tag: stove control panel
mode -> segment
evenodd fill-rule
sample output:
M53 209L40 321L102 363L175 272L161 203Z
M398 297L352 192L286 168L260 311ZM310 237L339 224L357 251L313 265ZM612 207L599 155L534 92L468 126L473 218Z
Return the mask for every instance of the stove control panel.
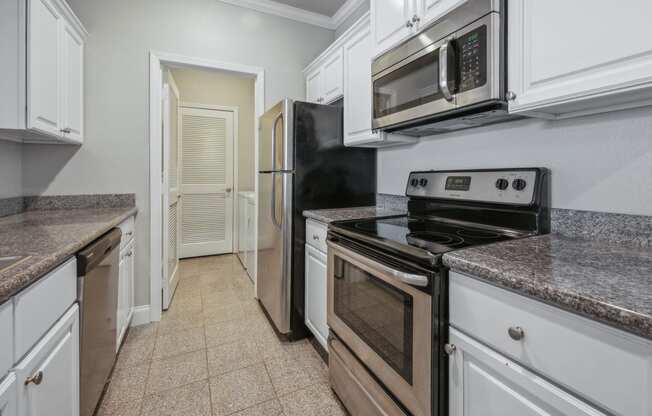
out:
M462 200L477 202L498 203L521 205L529 205L534 202L536 186L539 180L539 170L533 169L515 169L513 170L479 171L448 171L414 172L410 174L406 194L409 197Z

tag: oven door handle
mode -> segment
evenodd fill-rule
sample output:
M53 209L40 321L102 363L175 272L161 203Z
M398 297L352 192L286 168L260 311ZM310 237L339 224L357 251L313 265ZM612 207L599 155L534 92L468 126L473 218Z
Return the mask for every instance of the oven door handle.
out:
M362 263L368 266L379 270L393 277L397 280L412 286L423 287L427 287L429 283L428 277L424 275L416 274L400 271L385 265L377 261L367 258L362 255L350 250L330 241L327 241L327 245L341 251L351 257L355 258Z

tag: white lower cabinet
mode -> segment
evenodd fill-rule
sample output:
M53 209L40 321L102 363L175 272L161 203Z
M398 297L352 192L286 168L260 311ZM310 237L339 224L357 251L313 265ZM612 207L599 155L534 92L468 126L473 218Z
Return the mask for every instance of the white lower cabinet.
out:
M47 333L27 355L14 369L17 381L17 407L19 416L50 416L54 415L69 416L79 416L79 379L80 375L79 358L79 316L78 307L75 303L64 315Z
M327 227L325 224L311 220L306 220L305 270L305 324L313 334L318 342L328 351L327 342L329 330L327 324L327 264L326 243L325 239L327 232Z
M0 383L0 416L17 416L17 396L16 387L17 389L16 377L14 373L9 373Z
M449 402L450 416L585 416L606 415L503 356L456 330L450 329L450 345L456 346L449 358Z
M132 318L134 306L134 298L135 246L134 239L126 245L126 247L121 250L120 255L119 269L118 292L117 327L117 331L116 350L118 350L123 340Z

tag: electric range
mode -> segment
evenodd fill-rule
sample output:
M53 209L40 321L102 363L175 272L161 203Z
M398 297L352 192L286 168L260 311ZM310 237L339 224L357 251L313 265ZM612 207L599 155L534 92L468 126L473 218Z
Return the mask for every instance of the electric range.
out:
M541 168L412 172L406 190L408 209L407 215L335 222L330 225L328 241L328 314L331 385L351 414L426 415L448 415L448 359L445 348L448 337L448 272L441 259L446 252L548 233L550 229L549 202L549 172Z

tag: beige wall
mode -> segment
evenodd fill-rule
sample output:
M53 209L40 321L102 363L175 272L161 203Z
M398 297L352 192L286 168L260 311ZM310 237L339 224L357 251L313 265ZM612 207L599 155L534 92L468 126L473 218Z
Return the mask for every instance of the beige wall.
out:
M218 71L211 71L188 68L173 68L172 73L180 92L182 102L189 102L203 104L237 107L239 111L237 148L238 156L237 166L239 191L254 191L254 151L255 89L254 91L255 82L254 78Z
M22 184L22 145L18 143L0 141L0 199L7 198L11 198L23 195Z

